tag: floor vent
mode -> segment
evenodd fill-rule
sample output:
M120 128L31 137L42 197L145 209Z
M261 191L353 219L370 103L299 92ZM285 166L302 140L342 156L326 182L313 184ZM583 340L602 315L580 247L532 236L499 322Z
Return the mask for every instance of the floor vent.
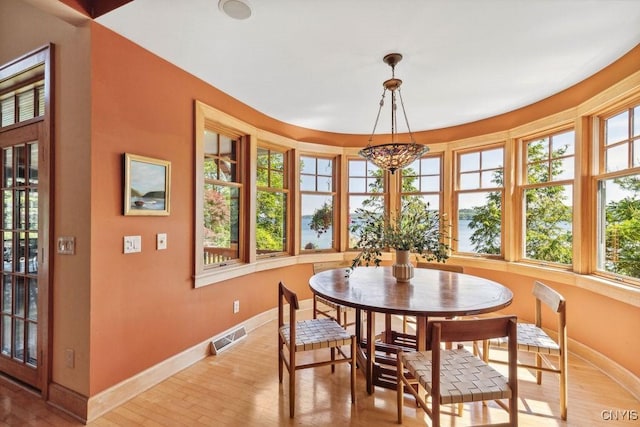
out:
M223 336L212 341L213 353L214 355L217 354L223 350L228 348L246 336L246 331L244 326L243 326Z

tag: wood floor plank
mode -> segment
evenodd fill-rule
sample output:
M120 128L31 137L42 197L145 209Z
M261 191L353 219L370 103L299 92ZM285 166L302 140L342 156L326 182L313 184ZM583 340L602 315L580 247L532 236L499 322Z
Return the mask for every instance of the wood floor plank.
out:
M350 401L348 365L340 365L332 375L328 366L297 372L296 418L292 421L288 415L288 389L286 377L283 386L278 383L277 356L277 322L272 321L250 332L246 338L216 356L210 356L144 392L89 424L93 427L218 426L322 426L335 425L360 427L396 425L395 391L380 388L372 395L367 395L362 372L357 374L357 403L352 405ZM633 410L640 414L640 402L624 389L586 361L569 354L569 396L568 421L562 421L559 415L557 375L544 374L542 386L536 385L534 373L525 369L519 369L519 425L526 427L551 426L640 426L640 420L622 419L622 411ZM79 422L42 401L39 397L13 384L0 382L0 426L82 426ZM507 416L503 409L492 403L486 406L479 403L465 405L462 418L447 414L442 415L443 426L454 426L505 421ZM404 400L404 425L409 427L431 425L428 419L408 395ZM501 357L500 351L492 350L492 356ZM531 356L525 353L519 356L524 360ZM618 420L607 420L611 415L618 416ZM496 369L505 369L497 364Z

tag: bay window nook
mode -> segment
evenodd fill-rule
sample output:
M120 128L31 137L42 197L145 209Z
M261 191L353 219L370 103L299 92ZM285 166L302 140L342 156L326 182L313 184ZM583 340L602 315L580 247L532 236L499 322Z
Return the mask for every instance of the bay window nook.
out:
M535 321L534 282L540 281L566 299L569 425L608 422L640 408L640 343L635 332L640 324L640 53L637 28L625 22L640 17L640 7L633 2L595 1L576 8L569 0L543 8L547 19L558 23L557 6L570 11L557 29L574 36L588 26L593 38L580 39L581 51L556 55L605 52L609 62L561 90L532 52L525 62L498 51L469 51L474 44L456 43L463 51L450 65L435 63L421 50L448 38L449 32L399 50L406 56L396 72L407 81L402 88L414 141L430 150L392 175L358 154L369 142L370 127L382 87L361 69L344 68L365 49L337 55L346 45L330 39L343 28L354 29L363 23L340 21L317 32L319 45L333 50L314 61L301 60L313 47L289 51L270 39L280 34L283 46L294 36L273 24L248 44L250 55L236 47L221 55L217 49L228 48L278 7L288 3L331 11L323 2L252 2L263 10L240 22L224 14L217 1L155 2L148 0L0 0L0 147L2 152L4 252L0 337L0 391L10 418L19 415L24 424L43 423L47 413L77 424L131 423L280 425L290 423L277 378L277 286L281 281L299 298L301 318L312 318L314 268L349 265L357 254L359 214L364 210L395 220L406 206L438 213L447 236L447 266L508 289L514 299L494 313ZM355 405L335 391L349 383L349 373L326 369L298 378L296 418L301 424L362 426L395 421L395 394L368 395L358 368ZM170 211L165 215L124 215L127 186L123 153L170 162ZM478 68L470 59L510 74L492 73L505 84L551 90L536 101L508 108L508 87L497 87L474 99L484 88L438 84L408 66L413 61L456 74ZM554 377L538 386L532 373L519 384L522 425L561 421ZM154 2L148 16L128 29L160 37L158 46L143 46L113 23ZM353 82L369 87L371 116L333 103L356 87ZM444 108L455 92L479 106L477 119ZM513 39L522 23L505 18L487 30L496 40ZM145 28L164 7L174 11L164 33ZM625 24L614 28L626 42L615 46L599 24L612 17ZM215 51L213 66L194 71L178 66L182 59L199 60ZM301 124L273 115L272 105L300 108ZM405 426L421 426L426 422L405 395ZM366 60L388 77L377 51L396 47L376 45ZM428 81L438 109L426 111L427 98L415 86ZM315 19L291 20L302 38L317 24ZM354 130L328 130L337 110ZM292 89L291 71L308 78L307 90ZM211 9L195 26L187 17L194 7ZM386 328L386 317L371 316L372 336ZM543 81L530 82L510 68L514 62ZM188 40L205 27L221 33L208 39ZM475 2L466 2L465 24L475 23ZM444 114L451 123L429 127L424 120ZM541 326L552 337L559 331L550 315ZM158 54L159 47L180 47L175 59ZM383 250L382 267L393 264L395 251ZM456 12L461 6L437 1L428 4ZM124 252L128 237L139 243L137 252ZM228 86L207 74L214 71L228 76ZM287 73L270 74L271 62L287 68ZM422 2L405 1L400 9L426 7ZM259 93L266 105L250 105L251 95ZM350 13L356 6L364 1L340 3ZM248 92L247 98L232 94L234 85ZM331 94L316 92L329 81ZM382 114L378 128L390 129ZM409 139L401 125L398 141ZM579 21L588 9L593 21ZM562 36L550 31L546 43ZM476 416L467 410L461 424ZM332 21L347 15L331 13Z

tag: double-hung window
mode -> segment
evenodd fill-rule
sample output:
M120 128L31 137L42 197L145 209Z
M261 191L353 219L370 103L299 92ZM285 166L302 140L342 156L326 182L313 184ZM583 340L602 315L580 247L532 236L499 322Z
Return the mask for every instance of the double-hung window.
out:
M613 275L620 279L631 278L640 279L640 105L635 105L613 115L602 117L599 148L600 158L597 176L598 200L598 234L597 269L606 274Z
M204 268L224 265L231 262L237 262L240 257L240 216L243 187L239 172L239 158L240 146L242 138L225 135L205 128L203 152L204 160L203 173L204 171L203 208L204 229L202 233L203 259Z
M256 213L256 245L257 257L272 256L288 252L288 199L289 194L287 182L288 182L287 152L279 148L263 146L259 146L257 150L257 163L256 176L257 190Z
M335 248L335 237L336 227L334 227L336 215L334 207L336 203L335 174L335 163L334 158L327 158L305 155L301 155L299 161L300 179L299 183L300 193L301 234L300 242L302 251L315 250L326 250Z
M564 130L555 133L524 141L524 174L522 188L522 196L524 217L523 226L523 250L525 259L571 266L573 257L573 185L575 177L575 130Z
M375 215L384 218L387 209L386 194L386 181L384 171L372 163L366 160L356 159L350 159L348 162L348 195L349 231L348 248L357 248L358 235L352 231L352 227L360 222L363 216Z
M408 215L418 210L430 210L440 214L441 209L442 191L443 186L442 184L441 167L442 161L441 156L428 156L417 159L400 171L400 204L399 215L401 216L406 213ZM449 230L443 230L448 237L449 235Z
M457 235L453 245L458 253L470 253L488 255L502 255L502 242L504 187L504 149L501 145L488 148L460 153L457 157L457 173L456 177L457 199Z

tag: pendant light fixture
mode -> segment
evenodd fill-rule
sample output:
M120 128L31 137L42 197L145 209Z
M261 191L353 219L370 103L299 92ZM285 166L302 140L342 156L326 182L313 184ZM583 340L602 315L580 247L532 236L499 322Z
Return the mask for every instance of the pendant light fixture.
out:
M400 88L402 80L395 78L395 65L402 60L402 55L398 53L392 53L384 56L383 61L391 67L392 71L392 77L383 83L384 88L373 130L369 140L367 147L359 151L360 156L370 161L380 168L389 171L394 174L396 170L400 169L408 165L428 151L428 147L416 143L411 132L403 102ZM380 145L372 145L373 139L384 102L387 91L391 91L391 142ZM410 141L408 142L397 142L397 114L396 93L400 102Z

